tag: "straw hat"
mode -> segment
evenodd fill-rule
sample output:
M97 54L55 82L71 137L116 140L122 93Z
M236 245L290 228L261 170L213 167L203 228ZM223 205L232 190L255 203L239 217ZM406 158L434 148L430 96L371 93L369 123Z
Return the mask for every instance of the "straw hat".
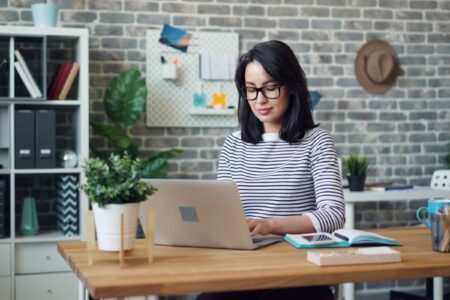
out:
M399 64L397 55L393 47L385 41L374 39L363 45L358 51L355 62L355 75L361 86L370 93L375 94L381 94L386 92L394 85L399 72Z

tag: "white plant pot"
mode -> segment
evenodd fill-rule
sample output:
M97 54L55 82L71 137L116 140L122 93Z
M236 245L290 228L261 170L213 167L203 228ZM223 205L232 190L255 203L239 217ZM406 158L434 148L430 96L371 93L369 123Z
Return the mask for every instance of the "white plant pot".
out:
M106 251L120 251L121 213L124 215L124 250L130 250L134 248L138 217L138 213L139 203L119 204L110 204L100 207L94 203L93 206L98 245L99 250Z

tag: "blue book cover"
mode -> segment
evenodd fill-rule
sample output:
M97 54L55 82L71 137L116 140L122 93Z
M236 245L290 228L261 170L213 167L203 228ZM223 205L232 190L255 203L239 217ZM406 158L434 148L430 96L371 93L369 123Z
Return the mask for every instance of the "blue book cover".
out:
M301 238L302 234L286 234L284 239L295 247L298 248L335 248L357 246L381 245L398 246L402 245L398 241L378 234L361 230L351 229L340 229L332 233L335 243L327 244L313 244L306 242Z

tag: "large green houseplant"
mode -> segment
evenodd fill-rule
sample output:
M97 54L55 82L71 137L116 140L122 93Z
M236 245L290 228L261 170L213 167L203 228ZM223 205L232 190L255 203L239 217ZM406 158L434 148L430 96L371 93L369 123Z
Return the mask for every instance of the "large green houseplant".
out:
M120 250L120 223L121 215L124 214L124 250L133 249L137 225L139 202L146 200L148 196L152 195L157 189L150 184L141 180L144 173L144 165L142 160L138 158L134 158L125 152L124 154L111 154L107 160L99 157L94 157L86 160L82 166L85 172L86 182L80 185L80 189L85 192L93 208L99 249L106 251L116 251Z
M121 73L110 81L106 89L103 101L106 114L111 124L98 123L94 122L90 123L94 133L105 137L114 148L113 152L118 154L126 152L130 154L133 159L139 156L139 151L138 147L127 133L128 129L134 125L140 119L142 112L146 110L147 89L145 80L138 69L132 68ZM159 152L148 158L142 158L143 169L142 178L167 178L168 160L181 153L181 150L175 149L171 149ZM91 146L92 151L99 156L99 151Z
M365 181L368 169L368 160L367 156L366 156L353 153L344 159L344 165L347 171L347 177L349 185L349 191L363 191L364 189Z

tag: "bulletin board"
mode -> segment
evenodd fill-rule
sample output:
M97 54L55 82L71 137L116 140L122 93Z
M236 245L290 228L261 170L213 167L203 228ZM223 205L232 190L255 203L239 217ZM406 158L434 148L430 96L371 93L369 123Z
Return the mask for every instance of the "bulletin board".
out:
M148 91L146 118L146 125L150 127L236 127L238 123L236 114L238 99L238 94L234 82L230 80L205 80L200 78L200 59L202 53L223 53L235 56L237 61L239 54L239 41L238 34L234 33L208 32L189 32L192 36L190 45L187 52L182 52L163 44L159 42L160 30L147 30L147 36L146 75ZM192 114L193 102L193 93L204 92L210 97L215 92L224 92L227 96L227 105L235 108L231 113L223 114L218 110L211 109L205 114ZM173 80L164 79L162 75L163 70L162 55L166 63L178 60L177 69L177 78Z

